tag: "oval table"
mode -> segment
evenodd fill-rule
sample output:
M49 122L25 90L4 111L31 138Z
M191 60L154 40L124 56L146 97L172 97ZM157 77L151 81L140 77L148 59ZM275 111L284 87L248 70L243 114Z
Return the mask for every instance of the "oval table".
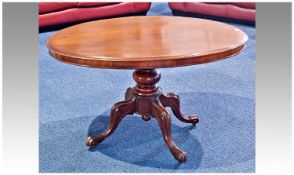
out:
M173 141L171 133L171 123L170 114L166 111L165 107L170 107L177 118L183 122L195 124L200 121L197 115L184 116L180 111L180 100L177 94L173 93L162 93L161 88L155 85L160 79L161 75L156 68L162 68L184 66L206 63L223 59L233 56L242 51L248 38L246 34L238 28L219 22L208 20L184 17L164 16L146 16L142 17L126 17L109 19L89 22L73 26L59 31L55 33L48 39L47 44L50 55L60 61L71 64L96 68L131 69L135 69L133 73L133 79L137 82L135 86L126 90L124 101L119 102L113 105L110 116L110 123L108 127L102 134L88 137L86 141L86 145L92 147L111 135L125 116L136 113L141 115L146 122L153 117L158 121L164 139L173 156L180 162L186 161L186 153L180 150Z

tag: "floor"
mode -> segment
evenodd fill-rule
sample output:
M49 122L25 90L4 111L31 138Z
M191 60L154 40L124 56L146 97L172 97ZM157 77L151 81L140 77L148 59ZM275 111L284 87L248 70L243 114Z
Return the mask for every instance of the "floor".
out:
M163 140L158 126L155 120L145 122L138 116L129 116L124 119L114 134L96 147L95 149L90 150L83 144L88 134L100 133L108 126L110 108L114 103L123 99L126 88L135 85L131 75L131 70L92 69L65 64L55 60L48 53L45 43L48 38L54 32L40 33L39 38L40 43L39 50L40 57L39 64L39 97L40 105L39 150L40 172L81 172L85 173L106 172L247 172L255 172L255 67L256 61L255 48L256 40L254 27L234 25L248 34L249 40L245 49L242 53L229 59L212 63L185 67L160 69L162 78L158 85L166 92L177 92L181 99L182 113L187 114L197 113L200 117L200 123L194 126L180 122L172 114L172 134L176 145L188 154L187 162L181 165L172 157ZM166 3L154 3L148 15L172 15Z

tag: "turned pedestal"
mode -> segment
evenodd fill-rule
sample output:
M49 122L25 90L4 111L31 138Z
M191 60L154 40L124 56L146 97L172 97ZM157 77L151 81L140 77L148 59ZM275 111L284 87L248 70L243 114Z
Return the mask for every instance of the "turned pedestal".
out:
M177 118L183 122L195 124L199 122L198 116L194 115L188 116L184 116L180 111L180 100L178 96L174 93L162 93L161 88L156 86L156 83L160 80L161 74L155 69L139 69L134 71L133 77L136 82L136 86L132 88L128 88L125 94L125 100L114 104L111 110L110 118L110 122L108 128L101 134L97 136L92 136L88 137L86 141L86 145L92 147L103 141L103 140L111 135L118 126L122 119L127 115L131 115L135 113L140 114L143 120L147 121L151 119L152 117L156 119L159 125L165 142L173 155L178 161L182 162L186 161L186 153L182 151L177 147L173 141L171 134L171 119L169 114L164 107L170 107Z

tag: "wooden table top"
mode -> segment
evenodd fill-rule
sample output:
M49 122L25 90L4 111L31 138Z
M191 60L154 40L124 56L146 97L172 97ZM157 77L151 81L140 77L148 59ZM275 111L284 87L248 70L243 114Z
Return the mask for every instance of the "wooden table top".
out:
M184 66L205 63L225 59L238 53L243 49L248 38L246 34L239 29L227 24L210 20L184 17L166 16L138 16L136 17L128 17L108 19L89 22L73 26L59 31L55 33L48 39L47 46L51 55L55 58L63 62L82 66L102 68L133 69L143 69L169 67Z

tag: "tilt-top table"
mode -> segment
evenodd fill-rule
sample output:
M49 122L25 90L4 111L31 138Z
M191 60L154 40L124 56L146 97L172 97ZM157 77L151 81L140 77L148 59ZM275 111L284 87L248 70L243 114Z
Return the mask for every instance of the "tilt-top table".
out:
M146 122L153 117L158 121L164 139L173 156L180 162L186 161L186 153L180 150L173 141L171 134L171 121L170 116L164 107L170 107L177 118L183 122L195 124L200 121L197 115L185 116L180 112L180 100L177 94L173 93L162 93L161 88L156 86L161 76L159 72L156 68L162 68L182 66L186 66L210 62L224 59L237 54L243 49L248 38L244 32L232 26L222 23L209 20L181 17L159 16L146 16L142 17L127 17L110 19L84 23L61 30L52 35L48 40L47 45L50 54L56 59L66 63L97 68L130 69L136 69L133 73L133 78L137 84L132 88L127 89L125 95L125 100L114 104L111 110L109 127L102 134L88 137L86 141L86 145L92 147L96 145L112 134L117 127L124 116L136 113L141 115Z

